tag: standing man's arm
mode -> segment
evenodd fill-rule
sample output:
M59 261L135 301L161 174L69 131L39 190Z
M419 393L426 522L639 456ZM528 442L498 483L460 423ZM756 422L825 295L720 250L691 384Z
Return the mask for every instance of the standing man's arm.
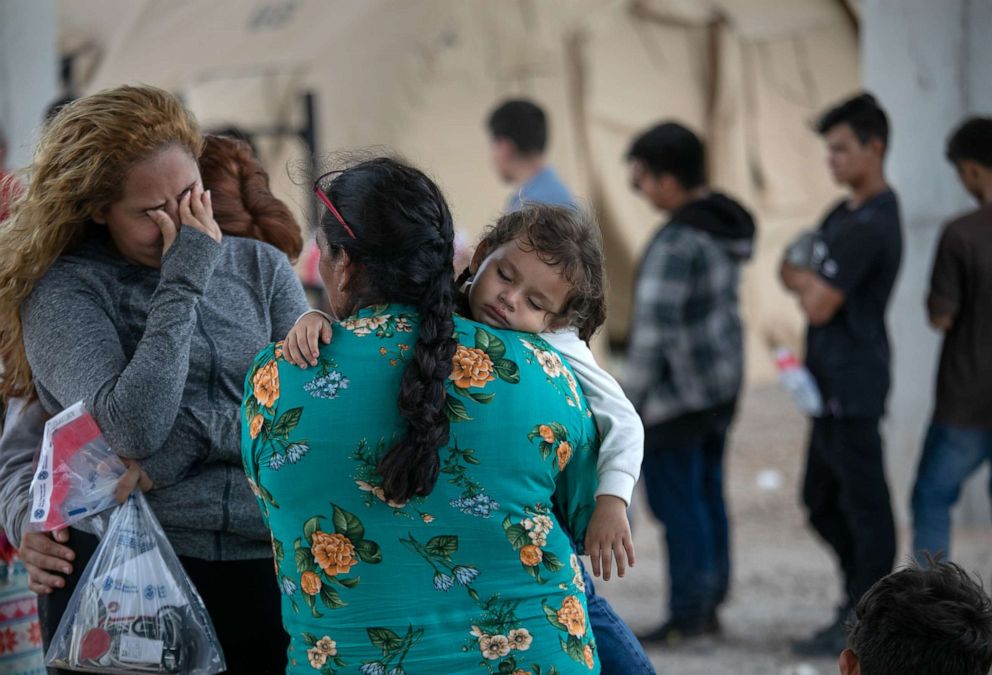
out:
M693 252L682 242L654 242L650 247L642 264L636 287L624 388L630 400L639 410L659 375L658 368L659 355L676 342L684 306L692 287Z
M931 276L930 288L927 301L928 317L932 327L945 332L950 330L959 311L964 271L962 264L962 243L953 230L945 229L941 236L934 259Z
M844 304L845 297L842 292L822 279L818 274L810 270L795 266L787 262L783 262L780 269L780 276L784 285L797 296L803 311L811 325L820 326L829 323Z

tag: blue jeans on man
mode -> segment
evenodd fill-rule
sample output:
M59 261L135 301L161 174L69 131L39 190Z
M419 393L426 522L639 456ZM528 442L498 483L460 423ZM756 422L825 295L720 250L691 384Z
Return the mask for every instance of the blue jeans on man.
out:
M698 432L686 434L651 427L646 432L646 443L642 474L651 510L665 526L670 581L669 622L684 627L712 628L716 609L726 597L730 579L729 523L723 491L723 460L732 409L721 423L715 423Z
M952 426L934 422L929 427L918 469L912 497L914 528L913 549L918 558L924 558L925 554L950 556L951 509L959 498L962 485L984 462L992 463L992 430ZM988 488L992 496L992 479Z

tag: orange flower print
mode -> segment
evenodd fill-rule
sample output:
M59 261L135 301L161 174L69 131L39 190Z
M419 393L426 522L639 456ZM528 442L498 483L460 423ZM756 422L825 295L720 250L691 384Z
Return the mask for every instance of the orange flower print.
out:
M344 535L337 533L330 534L317 530L313 535L311 542L311 548L315 561L323 570L329 576L348 573L353 566L357 564L354 546L350 540Z
M270 361L256 372L253 379L254 396L263 407L271 408L278 399L280 394L279 383L278 366L275 361Z
M588 644L583 647L583 655L587 666L590 670L594 668L593 652L591 648Z
M387 355L388 351L385 347L381 347L379 350L380 355L384 356Z
M274 355L275 358L278 359L282 358L284 342L280 341L275 344Z
M494 365L488 354L477 348L467 348L459 344L453 357L453 368L449 379L453 381L458 388L465 389L472 387L482 387L496 378L493 373Z
M566 597L557 613L558 622L565 626L569 634L580 638L586 633L586 617L581 603L576 596L569 596Z
M553 443L555 439L554 431L547 425L539 425L538 432L543 441L549 443Z
M301 575L300 586L304 593L311 596L316 596L320 591L322 586L322 582L320 578L315 572L310 571L306 571Z
M317 641L314 647L317 651L328 656L336 656L337 654L336 641L325 635Z
M320 671L326 663L329 656L319 651L315 647L307 650L307 654L309 662L312 668Z
M424 513L420 516L425 524L430 524L436 519L430 514Z
M559 469L564 470L572 455L572 446L567 442L563 441L558 447L556 451L558 460Z
M527 566L532 567L539 565L543 558L543 551L538 547L532 544L521 547L520 554L520 559L523 564Z
M251 438L253 439L257 438L263 426L264 420L261 414L256 414L250 423L249 433Z

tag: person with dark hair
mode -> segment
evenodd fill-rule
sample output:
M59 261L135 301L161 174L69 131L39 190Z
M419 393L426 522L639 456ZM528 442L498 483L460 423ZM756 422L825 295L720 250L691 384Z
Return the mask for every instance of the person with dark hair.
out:
M815 125L827 148L828 164L835 181L847 189L849 196L831 209L816 232L803 234L787 251L779 272L784 285L797 299L807 320L806 363L825 401L822 415L813 418L802 493L812 527L837 554L844 579L844 599L833 622L807 640L795 643L794 650L803 655L836 654L844 641L844 622L861 596L876 581L891 571L896 549L895 530L884 466L882 440L879 429L890 384L890 351L885 314L900 265L902 241L898 198L886 182L883 165L889 136L886 114L870 94L862 94L829 109Z
M954 563L931 563L924 567L913 566L888 575L874 584L861 599L856 607L846 647L839 656L840 675L988 675L992 666L992 602L980 583Z
M928 313L931 324L944 335L937 377L935 406L920 459L912 500L914 523L913 550L919 555L950 555L950 513L960 494L961 486L981 465L992 463L992 336L992 325L986 316L992 303L992 118L976 117L965 121L952 134L947 145L947 157L954 166L964 188L978 203L978 209L953 220L943 228L933 264L928 302Z
M597 363L588 343L606 317L605 262L598 224L582 209L534 204L501 216L484 234L467 269L458 280L460 314L494 328L541 334L540 338L559 351L576 375L571 373L551 350L541 349L534 354L549 375L563 375L570 391L582 388L600 433L596 503L583 545L592 562L593 574L609 581L614 557L620 578L634 562L634 550L626 509L630 502L643 456L643 427L636 412L615 379ZM646 675L654 670L635 637L606 599L596 593L594 584L583 566L582 571L589 615L604 670L615 675ZM283 357L302 367L316 366L320 339L326 343L330 340L331 318L314 309L299 320L285 340ZM558 446L559 460L567 461L570 446ZM543 439L553 434L550 426L543 430Z
M596 673L601 669L586 605L581 569L571 547L569 532L581 542L594 501L598 435L584 396L570 385L575 379L558 354L539 337L454 317L453 224L447 204L436 184L420 171L391 158L375 158L318 179L314 191L326 208L319 227L320 268L335 321L311 368L299 368L286 357L287 344L274 343L260 353L246 379L241 438L244 467L272 535L278 579L283 590L283 622L291 637L289 674L344 668L357 672L471 672L483 664L492 672ZM572 270L576 280L586 277L585 262ZM571 314L587 305L566 303L561 308Z
M738 304L739 269L752 253L755 224L750 214L736 201L707 187L704 144L693 132L678 123L666 122L644 132L634 140L626 156L633 188L655 208L668 214L668 222L656 232L644 255L637 274L625 389L644 421L646 439L642 472L652 513L665 524L670 588L668 622L640 638L646 643L675 644L686 638L719 631L717 610L727 595L730 578L729 525L723 493L724 450L743 380L743 335Z
M491 158L497 172L503 181L514 186L516 190L508 202L507 211L518 210L528 203L540 203L559 206L574 207L575 201L569 190L562 182L553 168L547 163L545 154L549 134L545 111L534 102L522 99L504 101L491 112L488 121L491 143Z

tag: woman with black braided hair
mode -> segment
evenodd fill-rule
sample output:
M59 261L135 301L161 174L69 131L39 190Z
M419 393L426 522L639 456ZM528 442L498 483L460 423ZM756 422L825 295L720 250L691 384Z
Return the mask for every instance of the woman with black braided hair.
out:
M571 389L563 373L550 373L539 357L551 349L537 336L492 328L453 315L453 222L443 195L424 173L392 159L377 158L325 177L314 188L326 210L319 227L320 267L334 317L332 342L321 347L316 366L301 370L283 358L281 342L262 350L247 377L242 419L242 445L245 468L273 537L277 576L283 593L283 623L291 638L288 673L360 672L366 675L411 672L599 673L599 661L587 618L583 579L565 530L581 541L595 493L596 430L583 397Z

